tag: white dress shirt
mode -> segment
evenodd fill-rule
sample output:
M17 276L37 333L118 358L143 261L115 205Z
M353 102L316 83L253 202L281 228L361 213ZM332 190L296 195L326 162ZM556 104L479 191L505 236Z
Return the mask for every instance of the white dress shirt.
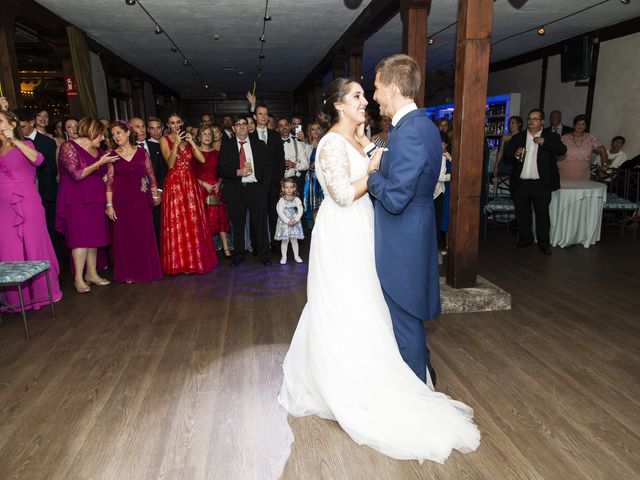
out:
M144 141L138 141L136 142L138 146L138 147L143 148L147 153L150 157L150 153L149 148L147 144L147 140L142 140Z
M252 170L251 174L241 178L241 183L257 183L257 178L255 174L255 165L253 161L253 158L251 146L248 136L245 141L243 146L245 154L245 162L251 164ZM236 138L237 147L239 153L241 146L240 140Z
M563 135L562 130L563 132L563 127L564 127L562 123L561 123L557 125L559 126L553 127L555 126L551 126L551 131L561 136Z
M264 142L264 143L268 143L268 130L265 126L265 128L256 127L256 132L258 136L258 138Z
M288 178L301 175L300 172L309 169L309 163L307 155L307 149L303 143L291 136L286 139L282 139L283 143L284 155L285 160L295 162L296 166L293 168L285 169L284 178ZM289 139L289 143L285 141Z
M27 136L24 138L31 140L33 143L35 140L35 138L37 134L37 130L34 128L31 133Z
M412 111L417 110L417 106L414 102L403 107L393 116L392 121L392 125L395 127L401 119L401 118Z
M537 164L538 144L532 140L536 137L540 137L542 130L533 135L527 130L526 138L525 157L524 164L520 176L521 179L540 179Z

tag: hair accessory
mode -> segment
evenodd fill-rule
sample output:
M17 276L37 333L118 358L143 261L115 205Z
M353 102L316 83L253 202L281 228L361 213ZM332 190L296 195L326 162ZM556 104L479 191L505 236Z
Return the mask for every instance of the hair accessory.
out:
M113 122L115 125L119 125L124 127L128 130L130 131L131 130L131 126L127 121L123 120L115 120L117 121Z

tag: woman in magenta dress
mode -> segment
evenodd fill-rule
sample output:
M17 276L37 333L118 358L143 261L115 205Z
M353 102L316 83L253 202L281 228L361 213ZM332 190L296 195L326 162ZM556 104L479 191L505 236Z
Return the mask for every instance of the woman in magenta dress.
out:
M199 183L204 190L205 202L205 206L211 234L214 235L219 234L223 248L226 257L231 257L230 251L227 239L227 232L229 232L229 224L226 209L221 198L221 181L217 176L217 169L218 159L222 138L222 133L219 127L215 126L205 126L199 132L198 137L200 150L205 158L205 162L195 164L194 171Z
M89 283L101 286L108 285L109 281L99 276L96 269L97 249L110 244L110 235L108 221L105 212L105 183L103 178L106 174L106 165L117 160L117 156L112 154L104 155L99 146L104 137L105 126L99 121L86 117L80 120L78 127L79 138L62 143L59 152L59 186L56 205L56 229L64 234L67 247L71 249L75 276L74 285L78 293L85 293L90 291ZM82 277L86 266L86 275Z
M169 169L165 181L161 206L161 232L160 253L162 270L167 274L190 273L206 273L218 265L204 206L204 197L193 172L194 160L204 164L205 159L190 134L182 132L183 120L181 116L174 113L169 116L167 123L171 133L160 138L160 149Z
M36 151L31 141L23 140L18 125L18 119L13 113L0 111L0 232L0 261L48 260L51 267L49 277L54 302L60 300L62 296L58 281L59 267L46 226L45 214L41 199L34 181L36 169L44 160L42 154ZM45 274L40 274L21 286L25 309L36 309L49 304ZM4 290L4 300L7 305L19 305L18 287L12 287ZM19 311L19 307L11 310Z
M111 137L118 160L107 167L106 203L106 213L113 223L112 255L114 266L114 280L121 282L147 282L162 279L162 275L152 215L153 206L159 202L156 180L150 158L145 149L136 146L134 139L135 135L129 124L123 121L115 121L110 128Z

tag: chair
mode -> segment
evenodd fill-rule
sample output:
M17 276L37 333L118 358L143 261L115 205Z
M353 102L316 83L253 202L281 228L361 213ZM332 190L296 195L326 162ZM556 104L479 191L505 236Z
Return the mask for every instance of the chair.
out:
M489 198L494 198L488 201L483 210L485 217L483 235L484 240L486 240L487 225L490 219L495 224L504 223L509 234L510 225L515 218L515 208L510 196L509 181L509 177L494 177L489 194Z
M620 233L623 237L625 227L629 216L629 212L634 223L633 228L633 240L635 241L637 226L638 207L640 204L640 193L637 186L640 182L640 172L617 170L609 187L606 200L603 207L603 226L620 226ZM623 214L621 217L619 213Z
M50 264L49 261L21 261L17 262L0 262L0 288L17 286L21 310L25 331L26 341L30 339L22 291L22 284L43 272L45 275L48 291L48 297L51 309L53 320L55 320L55 314L51 287L49 277ZM0 308L0 312L6 310L16 307L18 305L6 305ZM42 299L32 299L32 303L44 300Z

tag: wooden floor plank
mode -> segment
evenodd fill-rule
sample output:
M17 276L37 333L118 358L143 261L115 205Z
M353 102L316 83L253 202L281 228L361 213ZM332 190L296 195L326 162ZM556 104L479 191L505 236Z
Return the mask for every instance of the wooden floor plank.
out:
M454 452L446 463L396 461L355 443L335 423L314 417L288 418L275 402L282 377L282 362L306 297L306 264L265 267L251 259L236 269L224 265L208 275L177 276L147 285L112 285L78 296L65 284L65 298L56 305L57 321L51 321L47 311L28 312L33 341L24 343L19 315L4 315L0 330L0 478L34 480L113 479L145 479L182 480L275 478L282 471L283 479L563 479L623 479L640 477L640 301L637 274L640 257L639 246L611 231L595 247L558 249L546 257L534 249L512 250L504 232L493 232L480 249L481 274L513 294L513 310L441 316L428 324L428 336L440 390L472 406L483 437L478 451L465 456Z

